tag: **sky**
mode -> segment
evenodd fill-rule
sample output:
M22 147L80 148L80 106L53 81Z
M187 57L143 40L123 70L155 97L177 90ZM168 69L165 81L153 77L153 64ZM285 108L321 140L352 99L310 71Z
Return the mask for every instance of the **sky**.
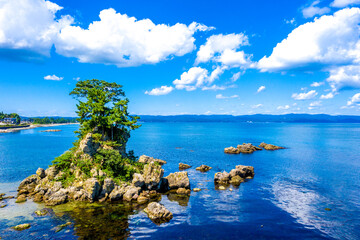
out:
M298 113L342 115L360 115L360 0L250 0L195 1L183 0L162 1L82 0L0 0L0 110L7 113L16 112L23 116L75 116L76 102L69 94L79 80L100 79L121 84L130 101L129 109L132 114L147 115L210 114L229 114L233 115Z

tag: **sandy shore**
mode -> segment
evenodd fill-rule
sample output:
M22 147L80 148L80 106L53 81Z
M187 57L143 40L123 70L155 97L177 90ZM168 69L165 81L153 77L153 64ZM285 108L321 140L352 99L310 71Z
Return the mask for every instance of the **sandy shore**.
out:
M53 127L65 125L77 124L79 123L64 123L60 124L33 124L28 127L8 129L2 130L0 130L0 133L7 133L19 131L24 130L36 128L43 127Z

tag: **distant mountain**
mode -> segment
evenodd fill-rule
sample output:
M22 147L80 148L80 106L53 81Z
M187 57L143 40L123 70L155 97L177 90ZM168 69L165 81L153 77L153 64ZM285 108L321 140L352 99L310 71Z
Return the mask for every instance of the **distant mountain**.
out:
M322 114L294 114L276 115L257 114L253 115L243 115L239 116L227 115L184 115L162 116L144 115L140 115L140 121L145 122L277 122L300 123L360 123L360 116L344 115L335 115L337 116Z

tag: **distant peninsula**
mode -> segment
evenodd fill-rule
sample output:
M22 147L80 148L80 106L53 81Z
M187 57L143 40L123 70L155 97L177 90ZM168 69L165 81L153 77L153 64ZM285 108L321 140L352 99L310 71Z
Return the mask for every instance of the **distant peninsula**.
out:
M253 115L240 115L236 116L232 115L171 115L167 116L159 115L139 115L142 122L237 122L260 123L272 122L277 123L360 123L360 116L350 115L338 115L316 114L287 114L281 115L259 114L255 114Z

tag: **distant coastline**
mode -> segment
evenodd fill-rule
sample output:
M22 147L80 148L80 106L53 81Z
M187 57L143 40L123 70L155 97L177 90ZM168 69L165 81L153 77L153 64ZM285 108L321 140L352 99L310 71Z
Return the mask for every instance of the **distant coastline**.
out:
M32 129L42 127L52 127L66 125L77 124L79 123L61 123L57 124L31 124L30 126L21 128L11 128L3 130L0 130L0 133L9 133L24 130Z

